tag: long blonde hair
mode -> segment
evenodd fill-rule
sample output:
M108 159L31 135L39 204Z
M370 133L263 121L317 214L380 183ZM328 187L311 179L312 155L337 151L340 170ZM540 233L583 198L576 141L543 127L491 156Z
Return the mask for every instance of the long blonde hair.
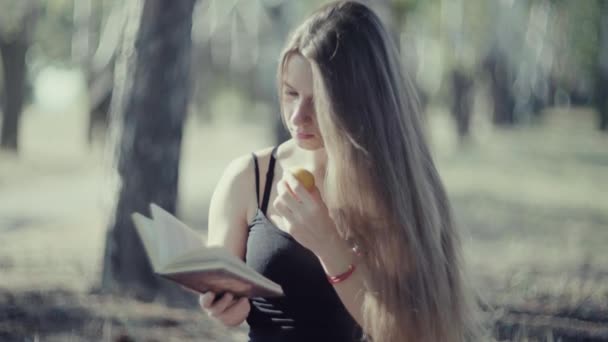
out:
M369 271L363 302L363 328L368 338L375 342L390 341L456 341L476 340L475 312L464 284L459 238L455 229L447 196L431 156L422 130L417 96L411 83L400 66L398 52L381 21L368 7L354 1L338 1L321 7L293 32L280 58L278 72L280 97L283 71L287 60L292 54L300 54L310 61L313 73L315 108L328 159L325 183L326 203L343 237L355 241L364 252L362 259Z

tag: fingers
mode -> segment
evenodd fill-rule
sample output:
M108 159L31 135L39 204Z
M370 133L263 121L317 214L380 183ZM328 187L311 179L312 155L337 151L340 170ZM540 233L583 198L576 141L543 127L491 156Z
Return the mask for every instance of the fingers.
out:
M233 294L229 293L225 293L218 299L216 299L217 295L211 292L207 292L199 297L199 302L202 308L212 317L220 321L225 325L230 326L236 326L243 322L247 316L250 310L250 304L247 297L235 298Z
M241 297L241 298L237 300L231 305L222 313L217 317L223 324L230 327L237 326L245 320L248 315L250 310L250 306L249 299L245 297Z
M283 179L287 186L290 192L302 203L309 208L311 204L311 194L306 188L294 175L289 172L286 172Z
M292 196L288 194L284 183L279 181L278 188L279 194L273 203L275 209L283 218L286 221L284 227L289 234L289 227L292 226L288 223L300 222L300 216L298 208L301 204Z
M209 309L211 316L216 317L223 313L233 302L234 300L234 296L230 293L226 293L220 298L212 303L210 308Z
M326 206L319 191L318 187L314 186L309 190L294 176L290 173L286 173L283 179L278 183L284 182L286 183L286 187L293 196L295 196L301 206L311 213L320 208Z
M212 292L206 292L206 293L200 296L199 297L199 303L203 309L209 309L215 298L215 294Z
M203 308L207 311L212 315L214 315L226 309L230 304L235 297L230 293L218 294L212 292L208 292L199 297L199 302Z
M296 207L302 204L296 194L295 196L292 191L284 181L278 181L277 186L278 195L276 201L284 201L288 208L293 209L298 208Z
M277 190L279 194L279 195L283 195L283 194L292 196L299 200L298 196L295 193L288 184L286 180L283 178L277 182Z

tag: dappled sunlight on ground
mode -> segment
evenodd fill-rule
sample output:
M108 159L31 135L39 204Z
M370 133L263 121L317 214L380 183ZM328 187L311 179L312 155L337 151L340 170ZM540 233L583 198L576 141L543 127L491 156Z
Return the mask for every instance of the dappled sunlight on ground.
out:
M113 161L109 152L99 140L89 147L85 142L85 121L74 112L54 116L41 114L30 110L24 115L20 156L0 153L0 241L3 246L0 250L0 287L8 297L0 305L27 305L28 294L19 295L24 291L29 291L46 305L52 306L56 292L47 292L57 289L68 298L89 310L95 310L95 305L88 305L86 293L99 282L105 236L115 196ZM204 234L209 198L222 171L231 159L270 144L268 130L261 126L237 126L205 127L191 120L185 131L181 166L179 215L190 225ZM208 325L208 336L221 336L221 328ZM159 340L174 340L179 336L175 331L169 335L158 335ZM115 332L126 329L124 322L114 322ZM101 321L92 318L87 326L94 325L98 329ZM96 333L106 333L113 323L111 318L106 327ZM179 320L174 324L184 328L189 323ZM198 327L199 337L205 337L204 330ZM237 330L233 337L243 336L242 330ZM73 330L76 326L67 324L66 331ZM40 328L50 333L58 329ZM101 313L92 311L93 317ZM190 339L197 340L195 335Z
M607 137L580 123L592 119L586 110L555 110L547 112L542 124L502 131L476 119L471 141L464 145L456 144L451 121L442 108L431 108L428 118L431 140L438 167L453 203L456 220L462 229L466 260L471 267L475 284L494 304L528 314L541 311L545 316L560 311L568 326L570 317L579 321L590 315L608 323L608 309L603 305L608 297L608 250L604 247L608 241L608 182L604 181L608 170ZM4 300L15 307L32 296L43 296L37 300L52 306L54 300L44 295L61 293L66 302L81 303L92 317L87 326L103 336L104 316L95 310L94 298L86 294L98 281L107 226L115 197L111 155L99 140L91 146L85 144L85 121L77 110L60 114L41 114L30 108L23 117L22 150L19 156L0 153L0 274ZM272 132L268 125L245 122L221 122L207 126L191 118L186 125L182 155L178 216L195 229L205 234L209 199L217 181L231 159L272 144ZM115 318L116 326L129 327L129 320L137 321L136 314L125 321ZM186 328L192 319L181 317L177 325ZM590 313L586 316L577 310L583 303ZM502 323L518 320L521 316L508 316Z

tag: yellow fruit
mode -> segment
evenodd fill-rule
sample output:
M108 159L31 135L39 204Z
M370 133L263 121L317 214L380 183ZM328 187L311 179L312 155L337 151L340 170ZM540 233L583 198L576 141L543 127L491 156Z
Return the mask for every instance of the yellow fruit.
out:
M309 191L310 191L314 188L315 184L314 177L312 173L302 168L295 168L291 170L291 172L295 178L297 178L300 183Z

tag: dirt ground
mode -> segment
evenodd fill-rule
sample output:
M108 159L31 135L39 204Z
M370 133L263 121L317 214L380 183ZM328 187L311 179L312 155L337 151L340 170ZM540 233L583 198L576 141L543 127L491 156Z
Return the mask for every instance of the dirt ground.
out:
M246 341L245 329L227 329L209 320L203 312L191 310L168 308L158 303L142 303L131 299L82 294L72 291L58 289L39 291L0 291L0 341L180 341Z
M432 142L439 168L453 203L456 218L463 231L465 257L471 268L472 281L486 302L485 310L491 330L497 339L517 341L608 341L608 215L608 183L604 180L608 167L607 138L596 133L569 114L555 113L542 129L530 128L500 133L478 124L474 145L456 149L447 115L431 116ZM105 231L115 195L111 153L98 142L89 148L84 142L84 119L77 112L49 115L29 110L24 117L20 156L0 153L0 341L245 341L247 328L226 329L211 321L199 310L171 309L160 303L143 303L127 298L110 297L91 293L99 279ZM272 135L269 129L253 122L216 121L211 127L191 119L186 128L181 172L179 217L204 235L209 197L224 167L235 157L270 144ZM579 118L589 114L581 111Z
M65 113L55 117L30 111L24 116L20 156L0 153L0 272L0 341L208 341L246 341L246 325L230 330L213 322L199 310L169 309L161 303L141 303L132 299L90 294L100 278L101 261L108 218L112 211L114 178L111 154L99 141L92 146L84 144L84 120L75 113ZM212 190L223 169L232 158L268 144L263 139L269 135L264 129L242 125L237 132L220 123L216 127L202 128L194 124L188 126L184 143L180 190L180 212L184 221L204 234L208 201Z

